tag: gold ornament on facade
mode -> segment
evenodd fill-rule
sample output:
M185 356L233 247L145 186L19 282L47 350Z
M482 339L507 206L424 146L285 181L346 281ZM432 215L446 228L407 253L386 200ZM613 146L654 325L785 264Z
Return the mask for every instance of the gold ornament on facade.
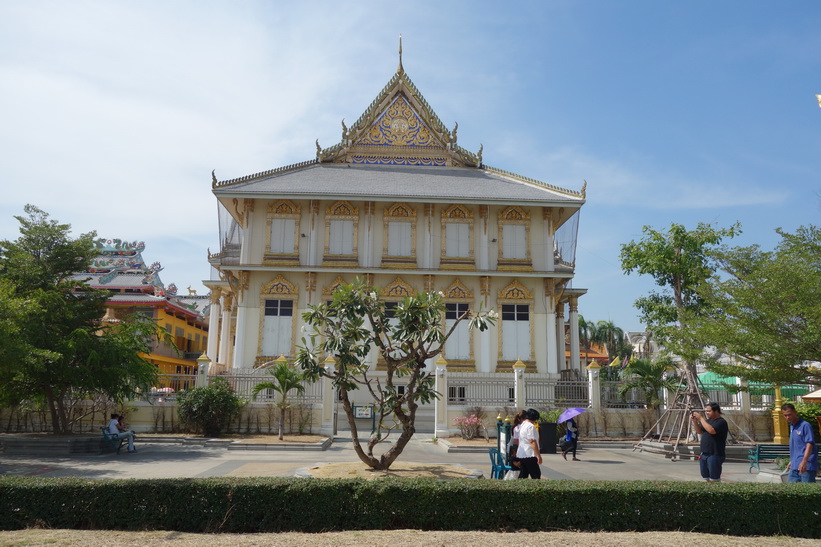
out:
M241 294L248 290L249 284L250 272L246 271L239 271L237 277L237 288Z
M456 279L444 292L446 298L451 299L473 299L473 292L466 286L462 283L460 279Z
M391 104L360 140L356 142L357 145L410 146L429 146L438 144L420 117L411 106L403 94L399 93Z
M529 300L533 298L533 292L529 290L516 279L514 279L508 286L498 291L498 298L503 299L518 300L527 299Z
M473 212L465 206L458 204L454 204L442 211L442 218L451 219L473 219Z
M342 285L347 284L347 283L342 276L337 276L337 278L329 285L324 288L322 294L326 296L330 296Z
M351 217L358 216L358 209L345 200L341 201L338 201L329 206L326 210L326 215L333 216L344 216Z
M499 220L504 221L525 221L530 220L530 215L525 210L518 206L509 206L499 212Z
M290 200L284 199L286 200L279 200L269 205L266 211L270 214L285 215L296 215L300 214L300 207L295 204Z
M416 210L406 203L400 202L391 205L385 212L385 217L398 218L416 218Z
M209 296L209 300L212 305L217 305L220 303L221 295L221 290L218 288L212 288Z
M415 290L400 277L397 277L393 282L382 289L380 293L383 297L410 297L415 295Z
M281 294L293 295L297 294L297 287L286 279L281 274L276 276L273 280L262 286L261 291L262 294Z
M435 276L433 275L423 275L424 290L427 292L431 292L434 290Z
M306 290L309 292L313 292L316 287L316 277L317 277L315 272L306 272L305 276Z

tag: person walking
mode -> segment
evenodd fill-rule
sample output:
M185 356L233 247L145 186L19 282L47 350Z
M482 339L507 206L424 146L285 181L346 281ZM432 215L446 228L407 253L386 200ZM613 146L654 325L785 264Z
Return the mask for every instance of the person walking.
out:
M512 433L510 441L508 444L507 449L508 465L515 467L518 471L519 467L519 461L517 457L517 454L519 442L519 435L522 422L525 420L526 412L525 410L520 410L514 417L512 424Z
M789 471L788 482L815 483L818 470L818 456L815 443L813 428L809 423L798 416L795 406L791 403L784 403L781 408L783 416L789 424L790 430L789 446L790 456L790 461L787 467Z
M700 412L692 412L692 419L696 432L701 435L700 444L700 468L701 476L708 482L720 482L723 463L726 457L725 452L726 440L728 433L728 424L721 414L720 406L716 403L707 403L703 416Z
M570 418L565 423L566 432L565 435L565 441L568 443L562 451L562 455L565 460L567 460L567 454L572 451L572 461L580 461L577 457L578 431L578 427L574 419Z
M520 426L519 435L519 443L517 451L517 456L520 462L520 473L519 478L524 479L529 478L536 479L540 479L541 473L542 456L539 447L539 433L535 425L539 418L539 412L532 408L526 411L525 419Z

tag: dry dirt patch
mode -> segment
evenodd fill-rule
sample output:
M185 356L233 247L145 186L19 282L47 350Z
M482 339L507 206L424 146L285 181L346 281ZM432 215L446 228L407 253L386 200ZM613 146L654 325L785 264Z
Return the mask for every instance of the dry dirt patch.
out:
M465 439L461 437L450 437L442 439L455 446L470 446L492 448L496 448L497 444L497 438L491 438L487 440L483 437L469 439Z

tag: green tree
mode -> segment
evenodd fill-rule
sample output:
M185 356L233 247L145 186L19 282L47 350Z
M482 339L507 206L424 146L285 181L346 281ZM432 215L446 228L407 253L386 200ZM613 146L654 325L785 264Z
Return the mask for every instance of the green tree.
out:
M196 431L202 432L206 437L219 437L239 413L243 404L241 399L235 394L234 390L225 378L217 377L207 387L197 387L180 392L177 398L178 414L182 422Z
M94 254L92 243L95 233L84 234L75 240L69 236L70 226L50 219L48 214L29 204L25 208L26 216L18 216L21 236L16 241L0 240L0 291L3 297L0 306L0 323L7 317L17 322L0 351L0 401L9 406L27 402L47 407L51 419L53 433L71 432L71 408L84 399L97 396L104 396L119 402L150 386L156 375L154 366L139 357L139 353L149 351L151 341L159 332L158 326L150 319L141 316L119 323L100 322L105 310L106 293L92 289L84 283L72 279L72 274L85 270Z
M678 369L670 358L661 358L656 360L642 359L635 359L630 362L625 369L626 379L619 389L620 396L625 400L627 393L633 389L639 389L644 395L645 401L648 408L658 409L664 402L660 395L663 389L674 390L678 385L679 379L670 373Z
M618 350L624 351L624 334L623 330L611 321L605 321L601 320L596 323L595 330L595 337L596 341L604 345L608 351L608 355L611 361L617 357L622 358Z
M595 322L586 320L582 315L579 315L578 321L579 335L579 340L584 350L585 368L589 363L589 353L592 343L597 340L597 330Z
M448 332L444 330L445 306L442 293L426 292L402 299L390 312L378 297L375 289L358 280L352 284L341 285L334 293L332 302L313 306L302 317L312 331L299 349L297 364L305 371L307 379L314 381L321 376L329 377L338 391L351 429L353 446L359 458L370 467L380 470L388 469L403 450L415 432L415 418L419 402L427 403L439 396L434 390L434 371L427 363L441 353L443 345L461 321L469 319L470 327L483 331L496 320L495 312L471 314L470 310L456 320ZM377 428L364 450L360 443L350 394L361 387L374 399ZM386 374L378 377L371 374L367 358L375 347L385 364ZM397 428L400 436L381 457L374 454L375 447ZM322 359L327 355L336 357L334 371L327 370ZM404 386L404 390L397 389L397 380Z
M794 234L778 231L782 239L773 251L762 251L758 246L723 248L713 252L720 267L720 274L712 276L699 287L699 297L707 304L705 313L687 316L688 331L681 335L696 345L713 346L722 352L733 356L738 363L732 365L710 364L711 369L728 376L739 376L748 380L779 384L798 383L821 384L821 370L809 363L821 360L821 230L816 226L800 227Z
M275 365L265 371L272 376L272 380L259 383L253 388L252 396L255 400L261 391L269 389L279 394L279 399L276 403L276 406L279 410L279 429L278 436L279 440L283 440L285 420L285 412L290 406L288 399L288 394L291 390L295 390L299 393L304 392L305 388L302 384L304 379L303 374L289 366L287 362L275 362Z
M695 230L688 231L683 225L672 223L666 231L658 231L648 226L643 227L644 236L639 242L633 241L621 246L620 257L623 271L628 274L635 272L641 275L650 275L661 289L636 300L635 304L640 313L640 317L658 341L670 350L684 358L691 372L695 372L695 361L700 351L687 343L675 344L681 339L673 336L675 332L685 327L686 320L703 312L704 303L697 290L698 286L714 273L717 266L711 257L711 252L724 238L733 237L741 231L737 223L729 228L721 229L700 222Z

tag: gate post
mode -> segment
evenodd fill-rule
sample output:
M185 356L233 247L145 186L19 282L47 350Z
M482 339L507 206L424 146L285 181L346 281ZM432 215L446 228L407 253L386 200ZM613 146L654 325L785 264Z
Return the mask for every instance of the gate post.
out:
M435 429L434 434L436 438L444 438L450 436L447 411L448 393L447 362L441 354L435 363L435 390L440 396L435 399L434 414Z
M525 371L526 366L519 358L513 366L514 376L514 393L515 403L517 410L524 410L526 402L524 370Z
M601 407L601 383L599 373L601 366L594 361L586 367L588 371L589 393L589 404L593 410L599 410Z
M199 357L197 358L198 368L198 372L195 381L195 387L207 387L208 383L209 367L210 367L211 359L204 353Z
M334 387L331 379L322 375L321 379L322 385L322 407L320 431L320 435L326 436L331 438L335 435L334 426ZM329 355L324 362L326 372L332 375L335 370L335 361L333 356Z

